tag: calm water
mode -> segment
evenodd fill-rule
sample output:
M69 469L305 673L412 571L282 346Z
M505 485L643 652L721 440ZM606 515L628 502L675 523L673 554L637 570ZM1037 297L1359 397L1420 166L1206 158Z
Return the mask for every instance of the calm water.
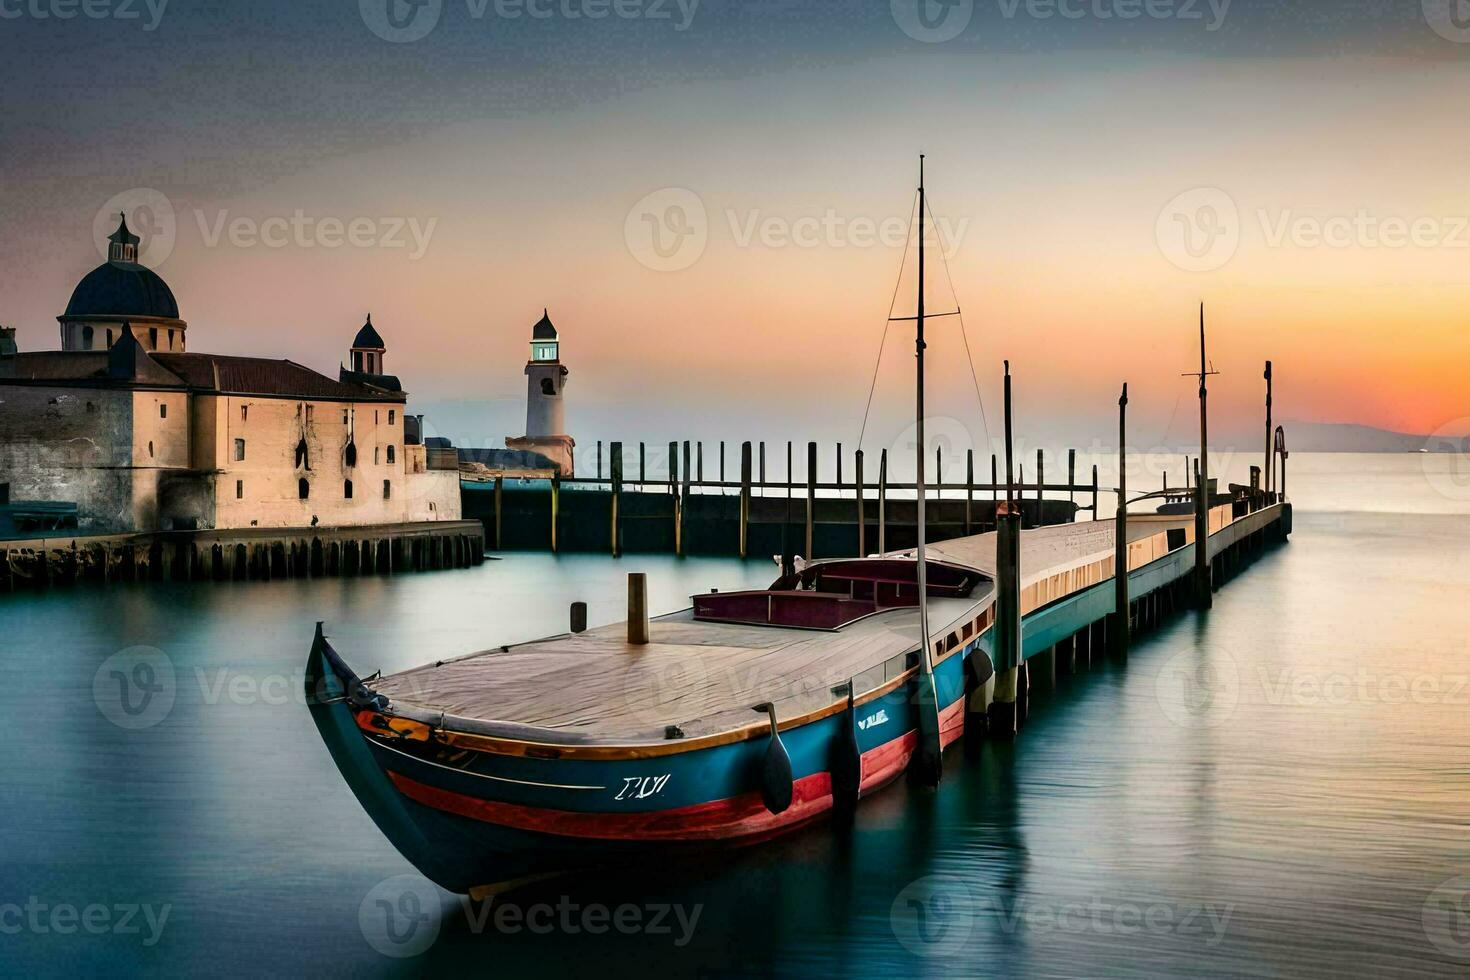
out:
M473 570L381 580L88 590L0 598L0 693L11 744L0 765L0 964L8 974L150 969L174 973L404 973L428 971L624 975L1287 975L1466 976L1470 967L1470 837L1470 483L1450 458L1295 456L1290 485L1298 506L1295 537L1229 585L1206 618L1186 614L1136 645L1130 663L1062 681L1013 744L988 743L972 758L953 750L937 793L896 785L866 803L850 830L823 828L719 859L560 880L527 893L486 922L402 876L412 872L366 817L331 764L297 692L313 622L322 618L357 666L387 670L564 628L568 601L589 599L594 623L620 618L625 570L648 570L656 606L673 609L690 590L767 582L767 563L512 556ZM106 659L140 645L159 698L138 716L120 712ZM381 898L402 915L386 925Z

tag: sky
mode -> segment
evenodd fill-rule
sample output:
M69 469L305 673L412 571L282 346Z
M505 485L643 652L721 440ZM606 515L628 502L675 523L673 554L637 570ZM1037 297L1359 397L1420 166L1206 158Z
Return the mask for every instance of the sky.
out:
M930 312L963 312L928 322L930 427L980 450L999 436L1002 360L1013 365L1017 430L1035 445L1114 445L1118 389L1129 383L1130 443L1166 450L1194 444L1198 306L1205 302L1210 336L1212 427L1218 441L1254 444L1261 426L1264 360L1274 361L1277 419L1357 423L1410 432L1470 433L1470 208L1463 92L1470 91L1470 18L1444 0L1292 4L1215 0L764 0L318 0L314 1L0 0L0 200L6 220L0 239L0 324L17 327L23 351L58 347L56 318L123 207L178 298L193 350L290 358L331 374L369 311L416 409L461 445L494 445L522 431L529 329L546 307L562 333L570 428L585 455L595 440L817 440L873 449L903 446L913 419L913 323L915 288L912 218L921 152L932 214L926 297Z

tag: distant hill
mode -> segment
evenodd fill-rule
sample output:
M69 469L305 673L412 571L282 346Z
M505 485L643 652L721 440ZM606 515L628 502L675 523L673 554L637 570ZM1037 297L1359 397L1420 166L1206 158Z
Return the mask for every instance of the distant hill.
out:
M1415 453L1425 448L1433 452L1448 452L1463 451L1460 445L1464 440L1434 439L1426 435L1403 433L1354 424L1286 422L1287 445L1290 451L1314 452L1369 453Z

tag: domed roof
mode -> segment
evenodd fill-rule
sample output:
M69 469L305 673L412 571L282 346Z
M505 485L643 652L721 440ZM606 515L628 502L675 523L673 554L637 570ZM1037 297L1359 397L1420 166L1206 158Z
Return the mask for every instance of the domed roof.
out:
M151 270L134 262L110 261L98 267L84 277L75 288L64 315L70 317L149 317L179 319L179 311L175 297L163 279Z
M550 320L548 311L544 308L542 317L533 327L532 340L556 340L558 336L556 329Z
M385 348L385 343L373 325L369 314L365 323L356 336L352 345L352 349L380 350Z

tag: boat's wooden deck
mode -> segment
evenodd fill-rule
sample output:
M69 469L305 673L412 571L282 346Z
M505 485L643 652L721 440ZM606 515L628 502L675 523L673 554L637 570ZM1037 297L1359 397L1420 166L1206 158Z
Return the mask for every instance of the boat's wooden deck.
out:
M766 626L694 621L690 609L653 620L649 645L628 645L625 624L619 623L418 668L374 681L373 688L399 705L406 703L430 713L547 728L600 741L661 739L667 725L677 725L690 737L749 725L755 704L774 701L782 718L830 705L833 687L917 648L918 609L908 608L882 612L833 632ZM1048 527L1022 532L1023 583L1112 554L1113 523L1106 521ZM993 587L985 582L966 599L930 599L930 629L937 640L974 618L993 601ZM995 535L990 533L933 544L930 557L994 575ZM1188 521L1130 520L1130 541Z

